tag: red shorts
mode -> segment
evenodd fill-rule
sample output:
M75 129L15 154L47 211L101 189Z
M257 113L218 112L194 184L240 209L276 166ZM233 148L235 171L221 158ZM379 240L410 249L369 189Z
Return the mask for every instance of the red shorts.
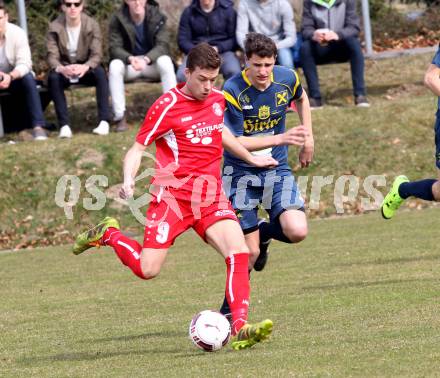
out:
M144 237L143 248L164 249L170 247L178 236L189 228L193 228L202 239L206 240L205 233L208 228L215 223L221 220L230 219L238 222L237 217L229 201L216 201L209 205L194 208L190 201L176 200L173 205L163 199L159 202L155 198L150 204L146 216L146 223Z

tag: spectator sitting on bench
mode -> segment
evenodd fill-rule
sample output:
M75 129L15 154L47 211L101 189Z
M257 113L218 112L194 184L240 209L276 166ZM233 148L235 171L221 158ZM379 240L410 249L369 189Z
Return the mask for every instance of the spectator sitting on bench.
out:
M206 42L215 48L222 58L222 62L220 69L225 81L241 70L240 62L234 52L238 47L235 36L237 15L231 0L193 0L191 5L184 9L180 19L178 33L178 45L185 55L196 45L202 42ZM186 81L184 73L186 65L186 55L177 72L177 79L180 83Z
M125 131L127 127L125 115L126 107L124 85L124 81L131 81L141 77L161 81L164 93L176 86L176 77L173 63L169 55L170 34L166 25L166 17L160 12L158 3L153 0L124 0L122 7L112 16L109 29L109 45L110 53L109 82L114 116L114 120L118 122L116 131Z
M366 95L364 79L364 58L358 37L360 30L360 20L356 13L356 0L305 0L303 5L302 30L303 40L300 51L301 63L308 87L308 91L311 108L321 108L323 103L321 96L316 64L350 61L355 105L361 107L368 107L369 105Z
M47 139L47 135L44 129L45 121L39 94L34 76L31 71L32 65L30 49L26 34L20 27L8 22L8 12L3 1L0 1L0 90L9 92L12 94L19 94L26 97L26 106L29 110L32 123L34 140L43 140Z
M294 65L291 49L295 44L296 40L296 29L294 21L293 9L288 0L240 0L237 12L237 24L236 35L237 41L241 48L244 48L244 43L246 36L249 32L256 32L268 36L276 43L277 51L277 64L293 69Z
M100 135L107 135L109 131L110 112L108 83L106 73L101 64L102 58L102 40L101 33L98 23L92 18L83 12L86 0L62 0L61 8L62 12L49 26L46 43L48 55L48 62L51 69L48 80L48 85L54 104L60 129L59 138L72 138L72 133L64 90L71 85L77 83L96 87L96 95L99 123L97 127L93 129L93 133Z

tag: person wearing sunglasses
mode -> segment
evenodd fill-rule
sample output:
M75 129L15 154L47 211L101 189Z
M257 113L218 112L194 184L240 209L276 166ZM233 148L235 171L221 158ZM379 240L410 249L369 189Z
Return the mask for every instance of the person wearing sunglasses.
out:
M64 90L71 85L77 83L96 87L96 97L98 109L98 125L92 132L99 135L107 135L110 128L109 124L110 114L108 80L104 69L101 64L102 60L102 38L100 28L96 20L84 13L85 0L62 0L61 7L61 13L49 26L46 42L48 57L48 62L51 69L48 79L49 90L53 99L60 129L59 138L72 138L72 132Z
M0 1L0 91L7 91L14 96L19 96L20 103L24 97L26 104L26 108L29 112L30 117L33 129L33 140L43 140L47 139L47 134L44 128L45 121L40 99L35 79L31 71L32 67L31 54L29 43L25 32L18 26L9 22L9 18L8 11L3 1Z
M161 82L164 93L176 86L176 78L174 65L169 55L170 34L166 25L166 17L160 12L158 3L153 0L124 0L121 8L115 12L111 18L109 29L109 47L110 51L109 82L114 118L117 123L116 131L125 131L127 127L125 115L126 108L124 81L132 81L141 77Z

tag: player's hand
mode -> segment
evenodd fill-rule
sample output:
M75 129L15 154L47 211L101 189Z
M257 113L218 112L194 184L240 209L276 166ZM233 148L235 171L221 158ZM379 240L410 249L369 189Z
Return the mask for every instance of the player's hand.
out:
M253 156L253 154L249 161L250 164L259 168L274 168L274 167L278 166L278 161L273 158L269 156Z
M314 143L312 138L310 141L310 137L303 146L300 151L299 156L299 161L301 165L302 168L308 167L312 161L313 160L314 148Z
M134 181L132 180L128 182L124 182L120 190L119 194L120 198L125 199L123 200L128 200L128 199L133 197L134 191Z
M295 145L302 146L305 142L305 141L308 136L308 129L302 125L299 125L299 126L292 128L281 134L280 135L280 145Z

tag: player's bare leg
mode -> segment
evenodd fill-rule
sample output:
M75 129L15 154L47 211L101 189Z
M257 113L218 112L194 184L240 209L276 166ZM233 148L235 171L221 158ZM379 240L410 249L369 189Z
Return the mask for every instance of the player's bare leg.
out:
M248 258L249 252L242 232L238 222L227 219L215 223L206 230L205 237L209 244L225 257L225 261L227 266L226 295L232 314L232 333L234 337L232 341L232 347L235 349L242 349L251 347L257 343L269 338L273 325L269 319L253 325L247 323L250 289L248 267Z
M281 213L278 219L269 223L265 222L259 223L260 231L259 255L254 264L254 268L257 272L263 270L266 264L268 257L268 248L270 240L273 239L288 243L298 243L305 239L308 233L308 228L307 219L304 211L294 209L290 209Z

